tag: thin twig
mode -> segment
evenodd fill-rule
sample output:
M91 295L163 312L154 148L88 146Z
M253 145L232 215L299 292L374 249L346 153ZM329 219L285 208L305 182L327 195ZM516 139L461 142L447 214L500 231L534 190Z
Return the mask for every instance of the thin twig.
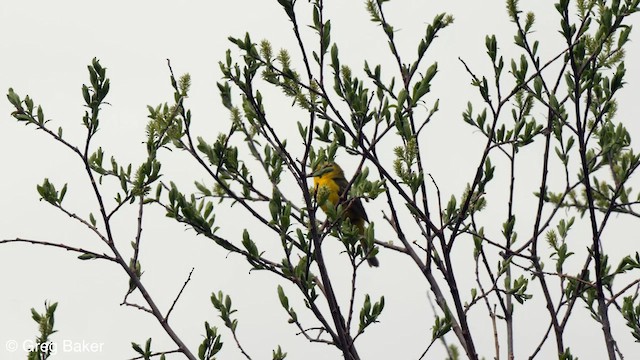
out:
M624 288L607 300L606 305L607 307L611 305L616 299L622 295L628 290L632 287L639 283L640 283L640 279L636 279L636 280L632 282L626 286Z
M129 301L124 301L120 304L121 306L123 305L132 307L149 313L152 314L154 314L154 312L150 309L144 306L138 304L127 302Z
M168 322L169 317L175 306L180 297L188 283L191 279L191 276L194 270L193 266L192 268L188 276L188 277L182 286L180 290L164 318L166 322L167 320Z
M64 249L68 251L79 253L82 255L86 254L90 255L94 258L103 259L108 260L114 262L118 261L114 258L105 254L101 254L88 250L82 248L78 248L59 243L54 243L46 241L35 240L29 239L18 238L12 239L0 240L0 244L7 243L26 243L38 245L54 247Z
M180 349L175 349L175 350L159 352L154 353L150 354L150 357L162 356L163 355L177 353L182 353L184 352ZM145 356L141 356L143 355L136 357L128 359L131 360L136 360L145 359Z

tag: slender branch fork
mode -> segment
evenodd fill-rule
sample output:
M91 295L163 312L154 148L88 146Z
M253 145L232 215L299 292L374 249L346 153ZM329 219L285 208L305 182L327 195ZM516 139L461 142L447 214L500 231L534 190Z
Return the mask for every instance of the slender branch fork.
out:
M0 241L0 243L20 242L64 249L68 251L80 253L80 259L102 259L117 263L127 274L131 285L129 290L126 294L122 304L133 307L151 314L157 319L164 330L188 359L195 360L196 358L172 328L141 281L140 275L137 271L137 260L142 232L143 199L140 195L137 226L134 244L135 245L133 261L129 265L121 254L113 235L111 219L114 213L122 208L124 200L117 204L112 211L108 211L103 198L103 194L96 178L97 171L92 167L91 142L99 124L98 115L105 96L108 92L108 81L103 74L97 74L101 68L98 62L95 58L89 72L92 72L92 85L93 97L87 92L85 99L90 110L85 116L84 123L87 131L82 150L63 139L60 131L56 133L47 128L47 121L31 119L28 123L34 124L38 129L43 131L77 155L81 162L88 180L91 186L93 198L96 202L102 224L102 231L98 228L97 221L92 215L88 221L67 210L61 204L63 199L46 199L50 204L63 213L87 227L104 243L109 247L112 255L102 254L84 249L47 241L23 239L20 238ZM147 306L130 303L126 300L128 295L137 288L145 301ZM118 179L131 185L131 181L125 177ZM103 98L97 98L97 92L103 92ZM25 115L24 108L17 111L21 115ZM106 172L99 175L115 175L114 173ZM155 154L150 153L148 161L152 159ZM127 195L126 200L131 199L131 195ZM21 107L18 103L15 107Z

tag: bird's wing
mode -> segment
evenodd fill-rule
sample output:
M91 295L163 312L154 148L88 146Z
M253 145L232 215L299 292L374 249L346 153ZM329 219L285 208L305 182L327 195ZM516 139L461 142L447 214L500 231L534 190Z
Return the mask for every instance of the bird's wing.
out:
M360 218L364 219L367 223L369 221L367 215L360 199L361 198L354 198L349 200L349 210L351 211ZM341 203L346 202L347 198L345 191L347 189L348 183L344 177L339 178L334 178L334 181L338 184L340 193L340 199Z

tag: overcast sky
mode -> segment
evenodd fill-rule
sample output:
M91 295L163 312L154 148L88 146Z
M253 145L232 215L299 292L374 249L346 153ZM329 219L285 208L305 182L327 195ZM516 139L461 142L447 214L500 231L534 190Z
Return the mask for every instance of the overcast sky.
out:
M125 163L143 160L147 107L173 99L166 59L170 59L176 74L191 73L193 85L188 103L197 125L210 140L227 127L229 115L221 105L216 86L221 77L218 64L231 44L226 39L249 32L254 40L269 39L275 48L289 48L294 60L299 59L290 25L276 0L202 1L104 1L0 1L0 92L12 87L22 97L29 94L43 109L55 128L63 126L70 139L81 139L82 104L81 85L88 82L87 64L96 56L108 70L111 86L96 143ZM119 305L129 283L121 269L107 262L75 260L76 255L56 249L11 243L0 247L0 359L25 359L25 348L38 332L28 310L33 307L42 312L44 300L59 301L54 339L59 345L57 359L123 359L136 357L129 342L143 343L152 336L154 351L171 350L175 347L155 320L147 313ZM250 272L243 259L228 254L167 218L158 208L149 208L145 221L142 254L145 282L163 310L168 308L193 267L192 278L172 316L173 327L194 352L202 339L204 320L219 327L225 343L220 359L242 358L210 302L210 292L221 290L232 296L239 321L239 336L254 359L271 358L271 350L281 345L291 359L340 359L338 351L324 345L308 344L289 323L275 293L280 280L266 273ZM520 55L512 43L514 28L508 21L503 1L462 2L395 0L389 4L389 21L394 24L401 50L411 60L427 24L440 12L452 13L456 22L441 33L423 67L437 60L440 71L434 82L430 102L439 97L441 109L428 135L429 171L439 183L444 198L460 195L476 168L469 160L468 149L481 149L483 138L460 119L468 100L481 104L458 57L463 58L476 72L490 76L484 41L485 34L495 34L506 58ZM23 237L80 246L101 252L108 250L83 227L39 200L36 187L46 176L61 187L67 181L71 187L65 204L82 217L95 210L79 160L42 133L18 124L10 115L12 108L3 95L0 101L0 200L0 239ZM363 359L417 359L430 339L434 315L427 301L425 281L404 258L382 251L380 269L364 269L359 288L376 298L385 294L388 305L379 325L371 327L361 339L360 352ZM362 63L382 64L386 74L396 71L380 28L371 23L362 1L326 0L325 5L342 58L362 78ZM554 55L563 47L556 29L560 20L550 2L522 1L523 9L533 5L538 17L536 32L544 56ZM635 31L628 49L626 88L620 98L620 117L637 116L636 106L640 77L637 65L640 54ZM590 336L594 342L571 343L573 353L583 359L602 358L604 346L600 333L587 314L587 328L577 321L569 326L577 338ZM238 238L243 228L254 226L238 209L218 215L225 236ZM479 340L478 350L489 359L493 356L489 319L481 312L471 314ZM165 154L168 168L173 163L172 176L187 185L204 177L193 164L178 162L176 154ZM136 215L134 209L119 215L117 234L124 249L132 239ZM620 320L614 324L624 353L638 350ZM101 344L100 352L63 352L63 342ZM300 113L286 104L275 106L274 113L293 129L293 117ZM537 321L547 313L523 313L516 331L527 332ZM531 353L538 340L529 344L521 334L515 341L522 357ZM472 257L462 260L463 276L472 276ZM429 358L444 359L441 345L431 350ZM612 247L607 249L620 256L630 247ZM5 344L15 340L18 351L9 353ZM621 222L619 234L629 234L629 223ZM638 125L629 125L632 137L640 135ZM339 247L328 245L340 262ZM301 21L309 23L309 13L299 13ZM343 160L351 173L354 160ZM532 182L538 181L538 172L531 170ZM521 164L525 177L528 164ZM294 289L285 287L294 299ZM306 0L298 2L308 10ZM638 241L637 236L622 241Z

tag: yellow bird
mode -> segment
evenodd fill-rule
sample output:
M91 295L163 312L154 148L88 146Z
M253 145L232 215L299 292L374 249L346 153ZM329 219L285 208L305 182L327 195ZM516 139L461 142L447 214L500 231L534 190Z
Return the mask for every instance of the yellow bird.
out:
M332 162L320 164L314 172L310 176L314 176L314 186L317 193L321 187L327 188L328 194L327 202L331 202L336 207L340 204L347 207L343 211L344 217L349 219L351 223L357 227L362 238L361 243L365 254L371 251L366 245L364 240L365 222L368 222L368 218L361 201L359 198L353 198L346 201L347 197L345 193L349 182L345 179L344 172L338 164ZM379 260L374 256L366 259L369 265L375 267L379 267ZM325 204L321 205L323 212L327 213L327 205Z

